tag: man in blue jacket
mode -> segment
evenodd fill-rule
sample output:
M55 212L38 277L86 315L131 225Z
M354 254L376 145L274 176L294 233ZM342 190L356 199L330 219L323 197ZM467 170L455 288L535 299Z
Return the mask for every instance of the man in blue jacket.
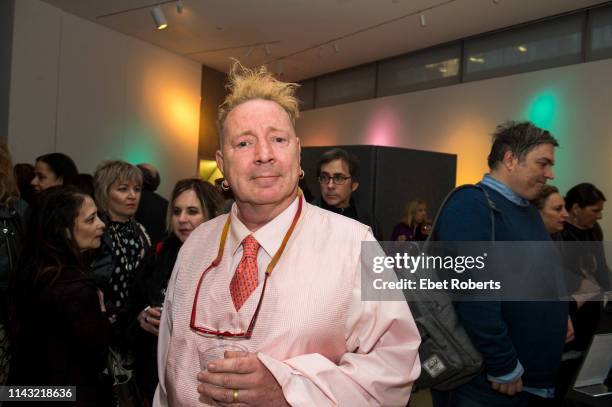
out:
M567 304L562 302L489 301L455 302L457 314L476 348L483 354L484 371L469 382L448 392L431 391L435 407L547 406L553 403L555 378L560 362L568 320ZM498 127L493 137L493 144L488 159L489 171L480 183L497 209L495 216L495 241L550 241L537 209L528 201L534 199L547 181L553 178L554 148L559 145L550 133L528 122L516 123L512 122ZM439 216L435 233L440 241L490 241L492 228L489 205L482 190L475 188L466 188L460 190L451 197Z

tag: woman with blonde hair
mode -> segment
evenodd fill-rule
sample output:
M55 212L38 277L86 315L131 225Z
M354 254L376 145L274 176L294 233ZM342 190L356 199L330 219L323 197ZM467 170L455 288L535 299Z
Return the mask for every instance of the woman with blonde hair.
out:
M539 211L546 229L553 239L558 241L561 237L557 234L562 231L568 218L568 213L565 207L565 201L555 186L549 185L544 185L540 193L536 199L531 202L534 204Z
M142 186L142 173L136 166L123 161L116 160L104 162L99 165L94 175L94 182L96 202L101 213L101 218L107 226L105 230L101 245L92 264L92 270L105 297L108 317L113 325L114 344L124 349L128 322L127 313L127 303L129 295L129 290L132 283L137 269L146 251L151 245L150 240L143 226L137 222L133 218L139 204Z
M16 267L17 259L21 251L24 236L25 222L25 215L27 208L27 204L19 198L19 190L13 174L13 165L7 145L4 141L0 141L0 298L7 299L9 279ZM8 347L8 338L5 328L7 318L5 302L0 300L0 385L4 384L8 371L9 358Z
M406 204L400 223L395 226L391 236L391 241L424 241L430 233L431 225L427 218L427 205L425 201L420 199L415 199Z

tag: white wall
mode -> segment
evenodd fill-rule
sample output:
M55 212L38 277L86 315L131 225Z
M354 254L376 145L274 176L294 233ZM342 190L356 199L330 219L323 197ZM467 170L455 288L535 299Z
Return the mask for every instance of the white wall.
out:
M609 200L608 207L612 204L612 59L475 82L318 109L304 112L297 124L297 132L304 146L364 144L383 145L458 154L457 184L477 182L487 170L486 160L490 147L490 135L498 124L510 119L521 120L530 119L542 127L549 129L562 145L557 149L555 170L556 178L551 183L559 187L563 193L578 182L592 182L602 190ZM605 212L602 224L608 240L612 239L612 207Z
M38 0L20 0L16 2L9 119L9 144L15 162L32 162L39 155L55 151L66 153L74 159L80 171L92 173L99 162L106 159L123 159L132 163L151 162L159 168L162 175L161 194L168 195L177 179L197 175L197 161L201 66L195 62L67 13Z

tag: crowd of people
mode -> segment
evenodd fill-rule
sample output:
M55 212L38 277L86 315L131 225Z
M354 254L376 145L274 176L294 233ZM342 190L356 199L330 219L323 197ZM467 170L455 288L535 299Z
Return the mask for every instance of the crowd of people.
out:
M359 186L359 161L347 151L335 147L322 155L316 172L321 196L310 203L298 185L305 175L300 165L300 143L293 126L299 114L294 85L275 80L265 69L250 70L235 64L230 74L229 93L219 112L220 149L215 158L224 178L216 186L195 177L176 182L168 202L156 192L161 178L155 166L114 160L99 164L93 176L79 173L73 159L62 153L49 153L36 158L34 165L13 165L6 144L0 144L0 219L3 229L0 263L1 312L0 319L0 382L9 385L77 385L77 405L111 406L121 401L113 386L120 384L110 360L116 361L133 378L132 401L144 406L228 405L406 405L421 368L418 353L420 335L406 301L361 301L361 242L375 242L375 220L358 211L352 196ZM484 360L482 372L454 390L432 390L434 406L519 406L560 405L602 316L604 287L610 287L600 221L606 197L594 184L580 183L563 195L546 181L553 179L555 138L547 131L527 122L502 124L495 132L488 162L490 171L476 187L456 191L441 209L434 226L428 216L426 202L416 198L408 203L390 240L489 241L589 241L593 264L578 281L568 302L465 302L454 304L460 321ZM589 295L583 295L584 284L591 284Z

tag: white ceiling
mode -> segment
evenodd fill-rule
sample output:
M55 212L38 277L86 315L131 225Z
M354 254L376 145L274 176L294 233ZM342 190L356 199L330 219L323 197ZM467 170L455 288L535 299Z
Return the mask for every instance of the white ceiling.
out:
M176 2L161 5L170 26L161 32L155 29L149 9L160 1L148 0L43 0L68 12L161 47L220 71L227 71L232 56L249 66L268 63L271 70L277 71L277 59L284 59L284 79L295 81L442 43L602 3L602 0L264 0L182 0L184 7L182 14L177 13ZM420 13L425 14L426 26L420 27ZM268 43L269 56L265 51L263 43ZM105 17L101 16L122 11L126 12ZM254 49L246 56L251 45Z

